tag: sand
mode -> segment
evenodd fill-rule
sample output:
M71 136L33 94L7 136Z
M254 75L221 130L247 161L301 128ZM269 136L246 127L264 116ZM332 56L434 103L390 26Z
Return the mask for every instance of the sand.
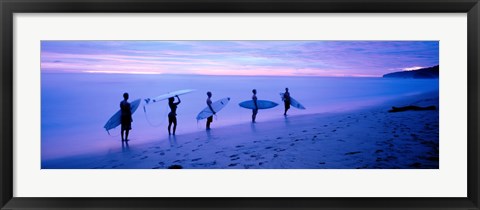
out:
M391 106L405 106L409 105L426 106L434 105L438 107L438 92L424 94L414 95L386 102L376 106L341 112L294 116L302 112L293 108L287 117L266 122L250 123L221 128L215 128L215 120L212 124L212 130L174 136L164 137L150 143L137 144L134 139L126 143L112 141L112 144L119 144L118 149L99 153L47 161L42 163L42 169L165 169L174 165L180 166L185 169L439 169L439 110L422 111L388 112ZM257 117L261 118L261 110Z

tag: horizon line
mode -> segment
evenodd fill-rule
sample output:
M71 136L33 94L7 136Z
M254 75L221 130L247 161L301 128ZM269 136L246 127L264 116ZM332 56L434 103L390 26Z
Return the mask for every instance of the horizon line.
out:
M268 74L256 74L258 75L252 74L200 74L190 73L186 74L178 73L179 74L171 73L147 72L129 72L107 71L77 71L73 72L61 71L41 71L41 73L56 74L103 74L105 75L110 74L115 75L113 74L122 75L120 74L127 75L182 75L205 76L244 76L253 77L257 76L262 77L340 77L344 77L367 78L382 78L384 75L377 76L379 75L346 75L342 74L332 75L285 75L278 74L280 75Z

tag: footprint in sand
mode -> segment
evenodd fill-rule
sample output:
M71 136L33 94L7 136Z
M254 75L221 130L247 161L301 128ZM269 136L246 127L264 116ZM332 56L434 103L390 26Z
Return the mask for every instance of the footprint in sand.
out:
M301 131L304 132L304 133L308 131L306 130Z
M197 161L203 159L201 158L194 158L196 159L192 159L192 161Z
M227 165L230 167L232 167L237 165L237 163L233 163L231 164Z
M215 152L215 154L218 154L223 152L225 151L219 151Z
M248 169L254 166L255 165L249 164L248 165L244 165L244 168L247 169Z
M274 154L273 158L274 156L274 158L278 157L278 154Z
M142 160L148 158L148 156L145 156L140 159Z
M360 151L356 151L354 152L348 152L344 154L346 155L351 155L361 153Z
M320 165L324 165L326 163L324 162L319 162Z
M296 144L292 143L291 142L290 146L294 146Z
M236 158L232 158L231 161L237 160L241 158L239 157L234 157Z
M277 139L282 139L282 137L278 137L275 139L279 140Z
M264 149L271 149L273 147L267 147Z
M162 156L166 154L163 152L161 152L160 155L162 155Z
M125 164L118 164L120 165L116 165L112 166L112 168L116 168L124 165Z
M244 145L237 145L236 148L240 148L245 146Z
M238 154L233 154L235 155L231 155L230 158L233 158L238 156Z

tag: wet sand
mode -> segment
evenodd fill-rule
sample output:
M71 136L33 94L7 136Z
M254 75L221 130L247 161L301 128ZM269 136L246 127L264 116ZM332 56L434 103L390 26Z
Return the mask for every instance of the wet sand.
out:
M111 143L122 145L119 149L106 152L46 161L42 163L42 169L165 169L175 164L185 169L420 169L439 169L439 110L413 111L391 113L387 111L393 106L405 106L409 105L426 106L434 105L438 107L438 92L411 96L355 111L297 116L298 110L290 110L291 115L282 119L252 124L248 122L238 125L220 128L215 128L215 120L212 124L212 130L172 136L165 139L143 144L137 144L134 139L126 143L119 141Z

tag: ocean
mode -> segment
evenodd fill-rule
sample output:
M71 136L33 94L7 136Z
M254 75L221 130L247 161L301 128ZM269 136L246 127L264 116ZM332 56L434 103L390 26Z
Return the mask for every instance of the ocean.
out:
M268 100L276 102L279 106L266 110L258 110L257 123L283 118L284 107L279 94L288 86L291 96L305 106L305 110L292 108L287 112L291 116L349 111L379 104L389 100L439 90L439 79L406 79L331 77L284 77L262 76L228 76L113 74L69 73L41 73L41 149L42 161L89 153L108 152L120 147L120 131L119 127L107 133L103 127L109 118L117 111L124 92L129 92L130 100L151 98L173 91L184 89L195 89L196 91L180 96L181 102L177 110L177 135L181 135L205 130L205 119L197 122L196 117L199 112L206 107L207 91L213 92L212 102L227 97L231 98L229 104L213 118L212 129L227 129L229 125L250 123L252 111L240 107L238 103L252 99L252 89L256 89L258 100ZM131 145L156 141L168 141L167 125L168 104L166 100L147 105L143 102L133 116L132 129L130 133Z

